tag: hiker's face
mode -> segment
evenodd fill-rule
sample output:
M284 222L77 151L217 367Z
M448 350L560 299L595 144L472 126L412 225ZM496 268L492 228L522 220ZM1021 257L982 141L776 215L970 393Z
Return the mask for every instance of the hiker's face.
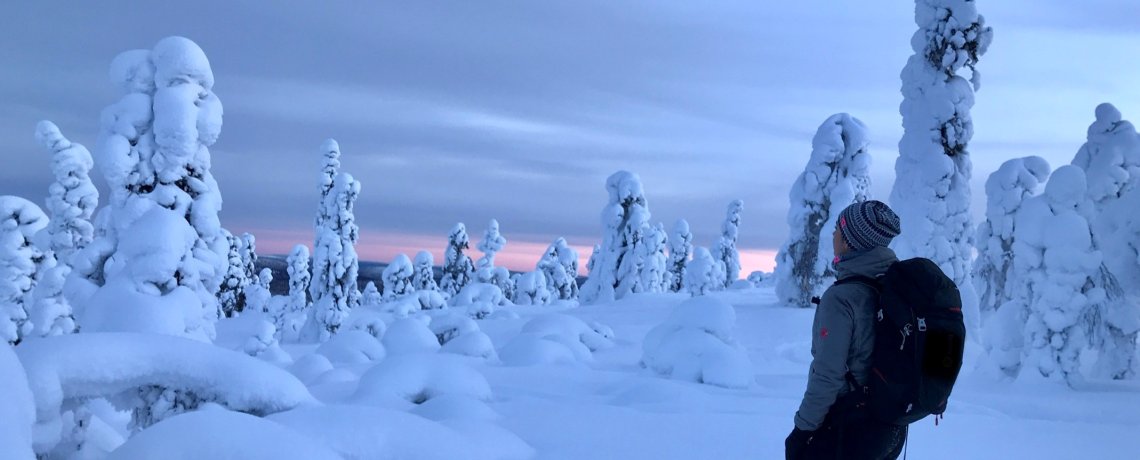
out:
M842 236L839 226L837 225L833 232L833 251L836 256L841 256L848 252L849 248Z

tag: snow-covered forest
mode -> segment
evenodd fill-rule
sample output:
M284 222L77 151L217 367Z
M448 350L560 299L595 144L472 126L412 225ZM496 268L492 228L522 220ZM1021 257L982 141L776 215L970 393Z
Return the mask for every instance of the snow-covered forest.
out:
M595 224L592 254L581 253L564 235L552 238L527 270L509 269L500 256L517 238L509 222L494 215L463 223L451 216L434 244L381 261L362 260L359 200L384 178L355 173L341 155L355 146L313 138L309 163L284 165L311 179L294 185L311 196L312 240L291 241L288 255L258 251L259 236L232 226L221 217L227 184L215 179L212 151L225 144L225 95L205 50L189 37L169 36L145 49L126 50L107 62L110 91L102 112L80 114L98 120L99 132L88 147L73 141L63 120L44 120L25 129L44 152L33 158L52 173L39 196L0 195L0 337L0 459L264 458L397 459L661 458L779 458L811 363L812 301L837 279L830 236L844 207L877 198L897 209L903 231L891 246L901 258L924 257L935 261L960 289L968 334L965 365L941 426L915 424L909 448L920 458L1130 458L1136 450L1130 437L1140 422L1140 133L1112 103L1091 101L1084 145L1075 146L1070 164L1053 164L1039 156L1006 155L981 189L972 191L974 122L970 110L987 96L982 77L991 44L1001 39L973 0L916 0L910 59L900 64L902 140L895 146L871 144L873 126L848 113L820 113L815 135L800 138L802 172L784 195L718 196L715 238L697 238L688 217L665 223L649 207L678 193L656 190L636 172L620 169L582 186L606 192L596 214L573 217ZM742 236L773 225L787 231L772 272L748 269L742 264ZM895 164L889 196L874 197L872 160ZM786 202L786 222L753 220L750 206ZM984 219L974 221L973 195L984 195ZM6 154L3 163L34 161ZM366 275L368 261L384 267ZM108 186L100 195L95 176Z

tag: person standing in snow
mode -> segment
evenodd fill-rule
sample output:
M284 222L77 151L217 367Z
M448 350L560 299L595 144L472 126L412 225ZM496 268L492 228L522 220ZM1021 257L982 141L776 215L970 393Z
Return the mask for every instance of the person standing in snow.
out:
M854 203L842 211L833 234L834 262L838 282L825 291L815 313L811 350L813 356L805 395L794 418L794 429L785 441L786 459L896 459L901 451L906 438L905 427L880 422L872 419L854 406L865 399L862 390L867 383L874 342L874 313L879 297L874 287L864 283L841 283L844 279L854 277L879 278L898 259L888 245L900 231L900 219L885 203L872 200Z

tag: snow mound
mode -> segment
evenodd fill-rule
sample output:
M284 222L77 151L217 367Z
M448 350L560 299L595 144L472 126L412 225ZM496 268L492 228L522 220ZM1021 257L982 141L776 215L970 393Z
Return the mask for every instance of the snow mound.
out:
M300 380L307 384L313 381L317 377L333 369L333 366L330 360L322 354L313 353L304 356L296 360L287 370Z
M481 400L460 394L446 394L432 398L413 408L411 412L429 419L437 421L453 420L457 419L493 421L502 417Z
M469 283L460 290L455 296L451 298L450 304L454 307L466 307L470 316L477 319L481 319L486 317L494 312L496 306L506 303L501 289L497 286L487 283Z
M544 314L536 317L523 326L522 333L528 333L562 342L579 343L588 348L591 352L612 347L613 330L599 323L588 325L582 320L572 316L563 314Z
M558 364L576 364L592 361L592 356L588 348L580 343L563 340L558 337L545 337L532 334L520 334L512 339L498 351L499 357L503 364L511 366L528 366Z
M3 458L30 459L34 458L32 447L32 429L36 419L36 411L33 398L24 369L10 345L0 345L0 392L4 401L0 406L0 444L3 450Z
M293 458L313 460L331 460L343 458L320 441L275 422L246 414L218 409L212 409L182 414L163 421L137 434L109 455L107 460L159 458L170 460L224 459L282 459Z
M512 434L490 438L490 428L474 428L469 432L463 432L409 413L368 406L324 406L303 408L272 415L269 419L322 440L347 459L389 460L406 459L429 460L485 460L498 459L503 460L531 458L534 450ZM485 440L476 439L481 435L489 435Z
M360 308L354 308L349 314L344 323L343 327L352 330L364 331L379 341L387 331L387 324L385 321L385 314L375 309L362 307ZM407 316L407 313L398 316L402 317Z
M442 309L447 307L447 301L439 291L429 290L420 290L406 296L404 298L413 299L419 304L420 309L425 310L435 310Z
M204 400L215 402L233 410L259 415L277 412L315 401L301 382L284 370L247 355L185 338L155 334L123 333L86 333L46 338L22 344L16 352L26 370L37 408L36 450L42 452L59 441L59 419L62 404L68 400L113 396L145 385L190 391Z
M736 318L735 311L732 306L719 299L704 296L690 299L677 306L666 321L653 329L647 334L643 343L642 364L657 374L670 378L733 388L743 388L748 386L752 379L752 367L745 352L734 340L732 336Z
M342 364L358 364L379 361L386 356L385 347L370 334L361 330L347 330L334 335L316 349L315 353L325 356L331 363Z
M469 317L461 314L449 313L438 315L433 317L429 326L438 341L442 346L441 351L492 360L498 359L493 344L488 336L480 330L477 323Z
M220 319L216 325L217 336L214 345L248 354L283 367L292 364L292 358L280 348L279 343L275 337L276 328L272 322L272 318L262 311L247 311L236 317Z
M383 338L383 343L390 355L397 355L434 352L440 349L440 344L433 332L425 324L424 319L412 317L398 320L392 323Z
M418 354L394 356L364 372L353 400L367 404L386 406L398 399L416 404L422 404L434 398L447 395L461 395L483 401L490 400L492 393L489 383L483 375L465 362L464 358L445 354Z

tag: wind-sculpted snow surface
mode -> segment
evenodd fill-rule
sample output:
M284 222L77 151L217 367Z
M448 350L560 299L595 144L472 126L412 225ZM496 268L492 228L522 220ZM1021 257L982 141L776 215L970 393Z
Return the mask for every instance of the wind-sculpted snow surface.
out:
M642 365L658 374L670 378L733 388L745 388L753 381L753 372L748 357L733 337L736 320L735 309L724 301L708 296L690 299L677 306L666 321L649 332L643 343Z
M111 397L151 386L188 392L195 395L201 403L215 403L234 410L261 416L315 402L303 384L287 372L273 365L237 352L183 338L158 334L106 333L84 333L45 338L21 345L16 351L26 371L36 404L36 451L45 453L59 440L60 414L64 403L88 398Z

